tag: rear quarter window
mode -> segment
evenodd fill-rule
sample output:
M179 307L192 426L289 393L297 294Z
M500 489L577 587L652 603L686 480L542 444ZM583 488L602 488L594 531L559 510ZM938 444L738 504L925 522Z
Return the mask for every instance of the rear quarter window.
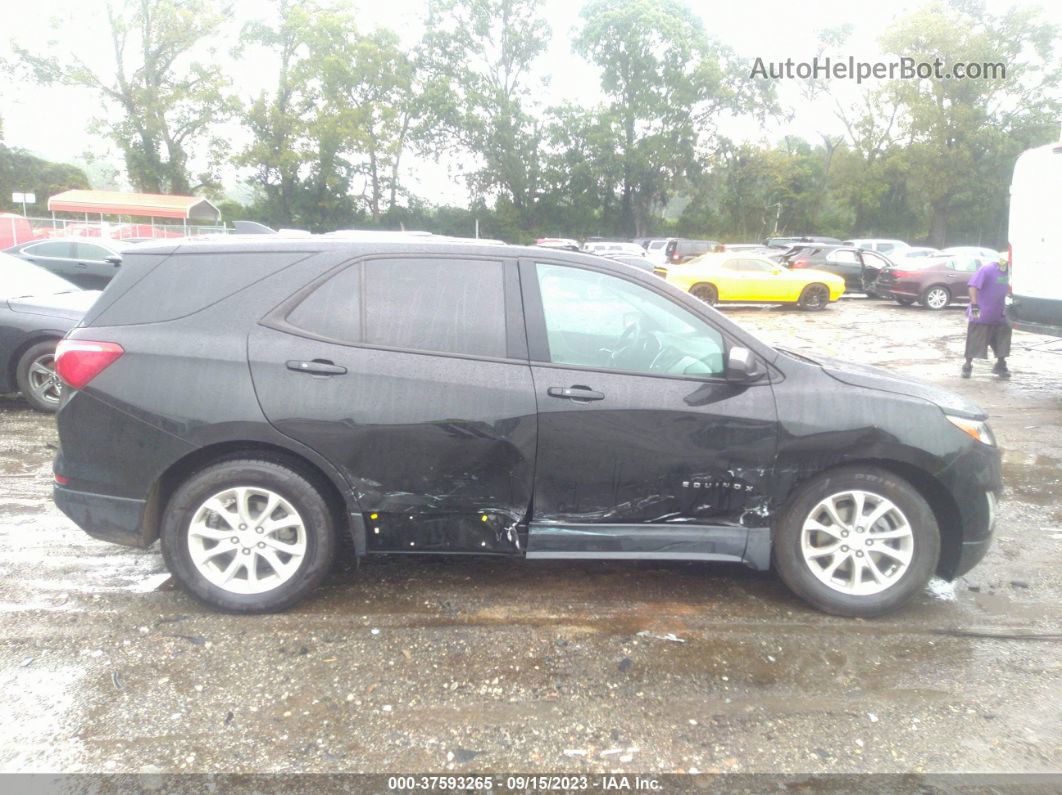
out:
M175 252L151 268L151 261L159 255L147 255L142 262L136 255L126 255L122 268L123 284L111 284L100 300L105 301L112 289L131 284L93 318L86 317L85 325L129 325L173 320L193 314L306 257L308 252L290 252L188 253Z
M409 350L501 358L506 357L505 301L502 262L490 260L425 258L387 258L355 263L323 283L287 314L286 324L331 341Z

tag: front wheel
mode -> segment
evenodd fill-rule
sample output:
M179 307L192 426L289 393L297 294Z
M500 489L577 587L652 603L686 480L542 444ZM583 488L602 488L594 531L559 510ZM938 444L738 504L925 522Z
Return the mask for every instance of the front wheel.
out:
M177 490L164 511L161 532L161 547L166 564L180 585L192 595L213 606L235 612L271 612L289 607L310 593L326 575L334 557L335 533L331 511L320 491L298 472L273 462L249 459L220 462L195 474Z
M58 410L61 394L61 383L55 369L55 351L57 343L53 340L38 343L30 347L20 358L16 371L16 380L19 390L31 407L39 411L53 413Z
M820 284L810 284L804 288L798 300L798 306L805 311L820 311L826 308L829 302L830 296L828 288L824 285Z
M922 305L931 310L942 310L948 306L951 301L951 296L949 290L945 287L937 285L926 289L921 296L921 301Z
M936 519L928 503L907 481L885 470L845 468L825 473L807 483L791 501L777 527L774 540L774 561L781 578L796 594L823 611L841 616L874 617L896 610L924 588L937 567L940 551L940 534Z

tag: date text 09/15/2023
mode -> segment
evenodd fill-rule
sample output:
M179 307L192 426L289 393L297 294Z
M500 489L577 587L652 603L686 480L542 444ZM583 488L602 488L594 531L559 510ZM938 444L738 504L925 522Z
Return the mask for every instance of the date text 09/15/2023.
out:
M505 790L518 791L635 791L652 792L661 790L661 783L655 778L638 775L614 774L580 775L517 775L500 776L480 775L420 775L390 776L387 781L387 789L394 792L435 790L440 791L464 790L479 791Z

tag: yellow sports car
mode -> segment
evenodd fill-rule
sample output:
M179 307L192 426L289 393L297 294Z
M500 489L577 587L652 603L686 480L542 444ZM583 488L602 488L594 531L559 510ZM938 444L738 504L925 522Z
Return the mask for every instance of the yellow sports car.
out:
M738 253L707 254L683 264L667 266L666 281L712 305L721 302L764 303L781 303L794 304L805 310L822 310L832 301L836 301L845 291L844 278L831 273L810 269L790 270L768 259L754 256L742 256Z

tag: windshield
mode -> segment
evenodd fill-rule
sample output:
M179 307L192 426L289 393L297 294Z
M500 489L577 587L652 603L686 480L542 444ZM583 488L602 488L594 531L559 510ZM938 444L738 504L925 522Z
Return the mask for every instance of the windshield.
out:
M8 254L0 253L0 299L7 299L31 296L47 295L78 291L78 287L66 280L37 265Z

